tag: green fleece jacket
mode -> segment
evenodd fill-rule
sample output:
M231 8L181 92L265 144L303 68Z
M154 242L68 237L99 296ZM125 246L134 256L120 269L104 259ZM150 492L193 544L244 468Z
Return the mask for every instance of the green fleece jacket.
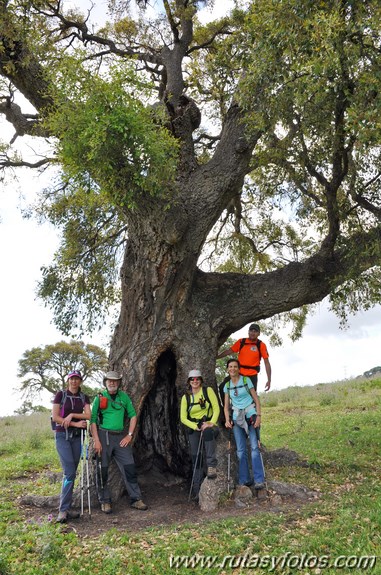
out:
M111 431L123 431L125 424L125 413L129 419L137 415L130 398L125 392L119 390L113 398L106 389L101 395L107 398L107 407L104 409L99 409L99 394L95 399L92 408L90 423L98 423L98 412L99 410L100 428Z

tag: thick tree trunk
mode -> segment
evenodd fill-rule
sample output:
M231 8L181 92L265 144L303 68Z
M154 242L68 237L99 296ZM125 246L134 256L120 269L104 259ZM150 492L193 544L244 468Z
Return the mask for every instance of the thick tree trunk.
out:
M134 445L136 459L140 472L148 473L152 470L173 473L184 477L190 475L190 460L186 436L179 419L180 401L185 389L188 371L196 368L201 370L206 384L215 386L215 360L218 347L229 334L251 320L265 318L308 302L319 301L332 290L332 286L339 284L353 263L350 246L344 251L318 253L303 262L291 264L282 269L270 273L247 277L236 274L203 274L197 267L201 230L196 220L194 224L195 234L189 233L189 226L184 225L184 215L172 213L172 220L161 212L152 217L147 208L146 217L140 219L139 228L134 230L127 246L121 274L122 286L122 302L120 318L115 330L110 353L110 366L123 372L124 387L130 395L138 414L139 422ZM164 238L170 234L179 238L177 242L157 241L158 237ZM165 226L166 230L156 233L159 225Z
M217 347L217 335L213 334L203 316L203 311L191 297L191 293L197 261L197 250L192 254L192 247L184 241L175 245L150 243L150 223L147 216L144 226L146 232L138 238L134 235L127 247L122 272L122 309L112 344L110 359L110 366L123 371L125 388L131 397L139 416L138 432L135 441L135 456L140 469L146 472L153 468L184 476L189 472L189 458L187 442L179 417L180 404L189 369L201 368L205 379L209 385L214 385L215 358Z

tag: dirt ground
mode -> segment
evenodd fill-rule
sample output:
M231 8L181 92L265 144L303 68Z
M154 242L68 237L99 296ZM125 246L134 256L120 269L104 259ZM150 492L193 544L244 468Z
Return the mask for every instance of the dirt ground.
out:
M62 528L67 531L74 531L80 536L97 536L112 528L134 532L155 526L163 526L173 524L183 524L189 522L194 524L231 517L241 517L266 511L275 513L298 507L301 503L288 497L286 502L270 492L263 493L260 499L255 495L244 507L236 507L233 496L212 512L204 513L194 501L188 501L188 488L187 483L168 486L156 485L150 488L145 487L142 491L144 501L148 506L148 510L144 511L136 510L130 507L129 498L124 496L114 505L112 514L107 515L102 512L98 503L93 505L90 517L86 504L83 517L70 521ZM54 521L57 514L56 510L26 505L20 505L26 521L41 521L48 519Z
M113 506L113 513L108 515L102 513L94 492L92 499L91 517L89 516L86 496L83 517L68 522L63 528L68 531L74 531L81 536L96 536L112 528L134 532L151 527L191 522L192 525L225 518L248 516L265 511L275 513L285 512L297 509L306 504L317 495L302 489L296 489L290 484L288 489L284 489L288 484L283 484L281 491L277 482L269 481L267 489L259 492L252 490L253 497L236 502L234 490L215 511L204 512L195 501L188 501L189 486L186 481L175 476L168 476L166 482L161 475L150 474L150 479L144 480L142 475L139 480L143 498L149 510L141 511L131 508L128 496L124 495ZM58 495L52 498L33 496L19 498L19 506L26 520L39 522L47 519L54 521L57 515ZM293 466L306 466L305 462L300 459L297 453L286 449L281 449L270 452L264 451L265 464L272 467ZM25 484L25 491L27 491L27 482L39 480L37 475L17 479ZM53 482L61 481L62 474L53 474ZM79 502L79 492L75 498ZM46 500L50 498L49 507Z

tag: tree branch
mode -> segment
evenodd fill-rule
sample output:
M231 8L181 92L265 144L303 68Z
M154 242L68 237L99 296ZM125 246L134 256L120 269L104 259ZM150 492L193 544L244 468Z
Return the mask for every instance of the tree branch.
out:
M346 240L345 247L336 250L330 255L321 250L302 262L294 262L281 269L263 274L250 275L234 273L205 273L198 270L195 283L195 290L200 304L208 308L213 319L213 328L221 332L221 342L231 334L244 326L250 318L258 320L305 305L320 301L348 278L349 271L354 270L358 276L372 266L380 264L381 233L378 228L366 233L360 233ZM364 249L370 247L374 245L374 249ZM358 246L364 246L363 250ZM217 308L214 302L218 302Z

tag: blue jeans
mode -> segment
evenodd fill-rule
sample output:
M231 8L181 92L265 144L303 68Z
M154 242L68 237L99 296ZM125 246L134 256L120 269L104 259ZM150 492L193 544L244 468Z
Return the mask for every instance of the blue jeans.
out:
M234 423L233 432L236 444L238 463L238 484L243 485L251 482L248 460L247 437L245 430ZM249 424L249 435L251 455L251 459L254 479L254 483L263 483L265 480L265 474L261 454L259 450L256 432L253 426Z
M70 509L72 501L73 491L77 468L81 457L81 440L80 436L74 438L70 433L67 439L65 432L56 432L55 434L56 448L60 459L63 472L63 478L60 499L59 511L66 511Z

